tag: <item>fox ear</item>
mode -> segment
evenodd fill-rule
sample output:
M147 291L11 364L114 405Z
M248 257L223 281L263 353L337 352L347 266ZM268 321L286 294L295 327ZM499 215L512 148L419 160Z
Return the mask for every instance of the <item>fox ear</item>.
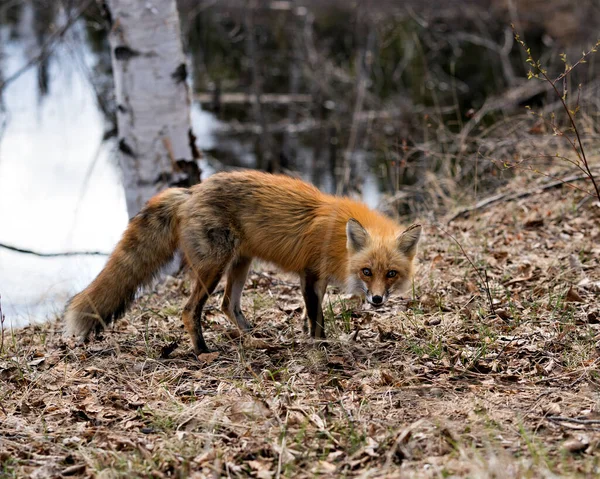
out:
M409 227L397 237L398 248L400 252L404 254L411 259L413 259L415 255L417 250L417 246L421 235L421 225L417 224L414 224Z
M347 247L349 251L357 252L361 250L366 244L369 237L369 234L359 222L353 218L350 218L346 225Z

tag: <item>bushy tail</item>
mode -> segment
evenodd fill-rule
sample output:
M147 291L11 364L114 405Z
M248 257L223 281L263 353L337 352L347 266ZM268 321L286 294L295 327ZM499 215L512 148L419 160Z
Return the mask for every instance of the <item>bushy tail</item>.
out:
M181 188L171 188L153 197L137 215L131 219L127 228L104 268L89 286L70 300L65 313L66 335L74 335L84 339L94 330L99 330L121 315L134 298L139 288L148 283L161 268L172 259L179 242L179 227L178 212L180 205L188 199L191 191Z

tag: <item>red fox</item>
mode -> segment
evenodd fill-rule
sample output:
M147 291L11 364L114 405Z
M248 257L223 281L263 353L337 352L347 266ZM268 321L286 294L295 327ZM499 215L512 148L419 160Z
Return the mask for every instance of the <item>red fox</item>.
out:
M147 284L162 266L169 262L177 249L183 251L195 282L191 296L183 309L182 318L197 354L209 351L203 337L201 321L203 306L225 273L228 277L220 309L243 331L250 331L253 327L246 319L240 307L241 294L253 257L273 263L285 270L299 274L311 336L315 338L325 338L321 300L329 282L344 286L351 292L363 294L374 307L384 304L392 290L407 288L413 273L413 262L421 232L421 225L413 225L403 231L395 222L351 199L324 194L315 187L298 179L254 171L238 171L216 174L190 189L172 188L155 195L131 221L104 268L89 286L70 300L65 314L66 334L85 338L94 330L99 330L123 313L141 286Z

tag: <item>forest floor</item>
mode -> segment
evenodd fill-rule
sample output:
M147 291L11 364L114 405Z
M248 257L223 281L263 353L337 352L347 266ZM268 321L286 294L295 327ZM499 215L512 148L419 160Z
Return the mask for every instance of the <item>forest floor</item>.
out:
M565 187L498 204L447 224L439 219L443 232L429 218L421 218L425 229L414 286L407 298L395 297L379 310L369 309L354 298L330 290L325 300L328 342L314 343L302 333L302 299L296 279L259 264L249 276L242 307L257 330L242 338L218 309L222 286L209 301L205 321L205 338L218 352L194 357L179 317L189 291L188 277L170 278L139 298L128 314L100 337L80 346L60 337L61 320L6 332L0 357L0 477L316 477L520 477L593 476L600 474L600 205L578 191ZM523 191L548 179L521 174L504 187L506 192ZM482 273L478 276L465 254Z

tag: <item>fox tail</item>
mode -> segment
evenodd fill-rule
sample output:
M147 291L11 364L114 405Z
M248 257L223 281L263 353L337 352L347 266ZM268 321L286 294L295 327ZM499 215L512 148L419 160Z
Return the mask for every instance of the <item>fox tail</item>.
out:
M104 268L89 286L70 300L65 313L66 330L64 334L85 339L93 330L98 331L122 315L135 296L139 288L149 283L159 270L172 259L179 243L179 208L189 197L192 192L183 188L170 188L151 198L141 211L131 219L127 228Z

